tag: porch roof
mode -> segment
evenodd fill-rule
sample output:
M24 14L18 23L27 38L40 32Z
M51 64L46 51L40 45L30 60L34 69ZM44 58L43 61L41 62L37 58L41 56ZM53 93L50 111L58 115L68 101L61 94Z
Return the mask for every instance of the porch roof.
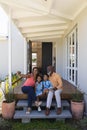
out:
M87 5L87 0L16 0L0 0L0 2L2 6L8 15L8 9L11 8L12 18L12 19L19 29L23 35L27 40L37 41L37 40L41 41L45 40L45 41L49 40L53 41L54 39L63 37L64 34L69 25L75 18Z

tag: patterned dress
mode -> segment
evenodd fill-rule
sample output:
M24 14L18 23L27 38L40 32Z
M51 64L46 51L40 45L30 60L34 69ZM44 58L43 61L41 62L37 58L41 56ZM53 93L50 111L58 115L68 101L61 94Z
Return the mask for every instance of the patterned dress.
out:
M42 95L43 91L43 83L41 81L40 83L36 82L36 96Z

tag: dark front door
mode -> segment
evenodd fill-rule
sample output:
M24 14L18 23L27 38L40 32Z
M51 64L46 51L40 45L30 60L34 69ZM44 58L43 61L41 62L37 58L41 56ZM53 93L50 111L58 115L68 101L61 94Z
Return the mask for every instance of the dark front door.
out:
M31 74L32 70L32 41L29 40L29 57L28 55L29 61L29 71Z
M45 73L47 73L47 66L52 65L52 42L43 42L42 45L42 71L43 75Z

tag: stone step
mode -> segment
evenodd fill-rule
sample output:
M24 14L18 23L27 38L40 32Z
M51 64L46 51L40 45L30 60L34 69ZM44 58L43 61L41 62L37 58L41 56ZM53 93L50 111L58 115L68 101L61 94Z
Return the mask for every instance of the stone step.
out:
M49 115L47 117L45 114L45 110L43 110L40 112L39 112L36 110L32 110L30 114L26 114L26 112L27 111L23 110L18 111L20 110L16 110L14 115L14 119L22 119L22 122L25 123L30 122L30 119L50 119L54 118L57 119L61 119L72 118L72 116L69 110L63 110L61 114L59 115L57 115L55 110L51 110Z
M19 100L16 105L18 107L27 107L28 105L27 100ZM62 100L62 106L65 107L69 107L70 105L68 101L66 100ZM46 106L46 102L44 100L41 105L42 106ZM52 104L52 106L55 106L56 105L56 101L53 101ZM33 106L35 106L34 102L32 105Z

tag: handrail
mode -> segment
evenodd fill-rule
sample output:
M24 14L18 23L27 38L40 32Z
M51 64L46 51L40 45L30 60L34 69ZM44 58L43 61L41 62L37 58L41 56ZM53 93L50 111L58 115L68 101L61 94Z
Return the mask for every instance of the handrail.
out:
M20 77L20 78L13 82L12 85L13 85L22 79L22 77Z

